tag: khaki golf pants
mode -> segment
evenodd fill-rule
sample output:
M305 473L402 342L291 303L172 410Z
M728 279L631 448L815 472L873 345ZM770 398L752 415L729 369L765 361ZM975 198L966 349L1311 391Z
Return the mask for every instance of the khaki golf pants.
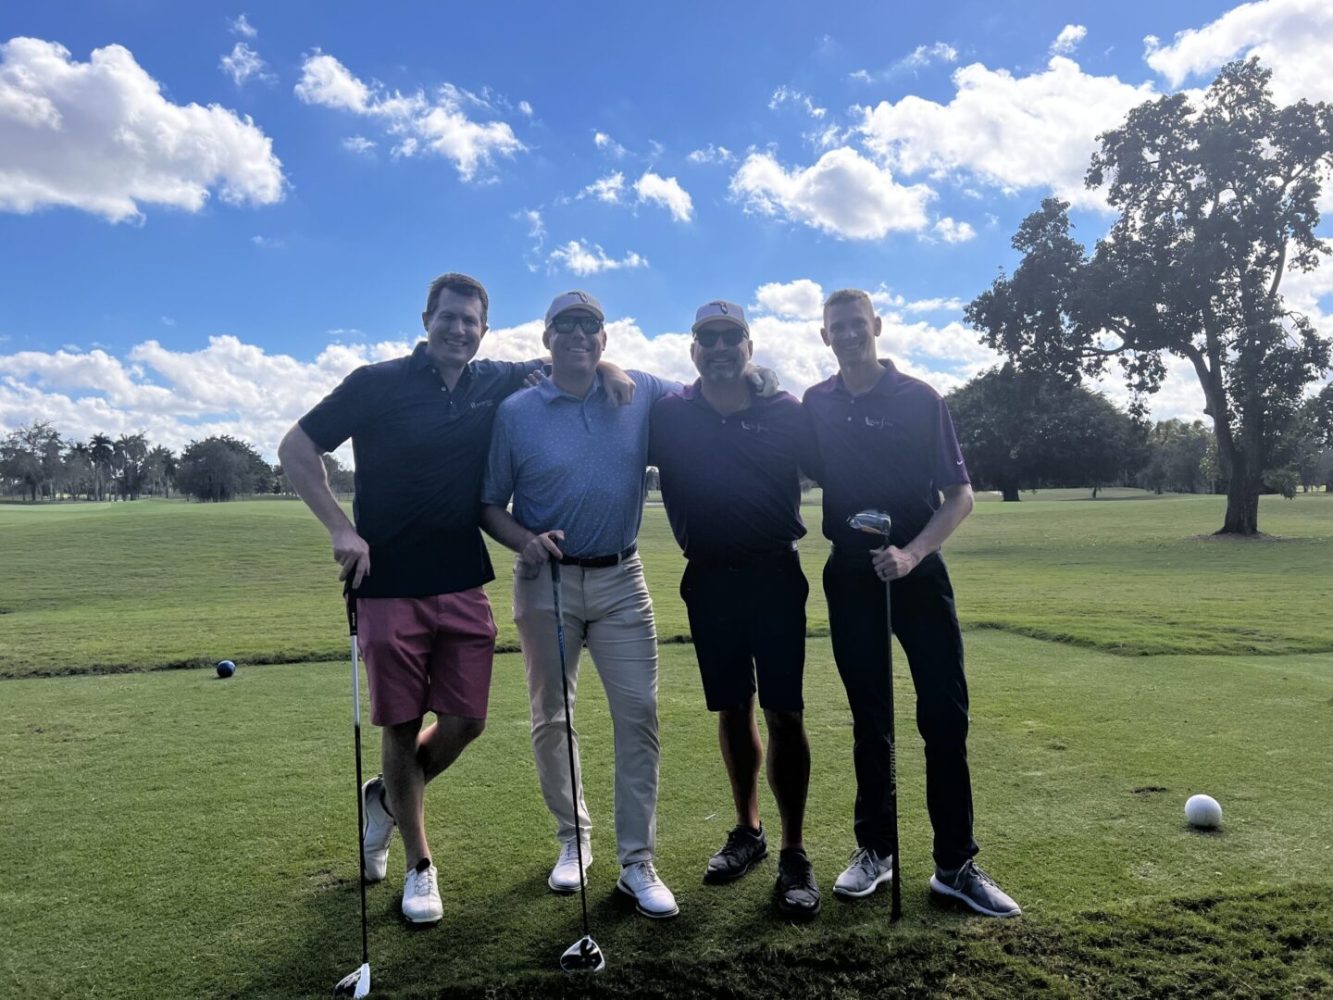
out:
M650 860L654 855L659 774L659 740L657 706L657 648L654 615L638 555L615 566L598 568L561 566L563 619L570 708L574 710L581 650L586 643L607 695L614 729L614 798L619 864ZM516 564L513 607L525 662L530 696L532 741L539 782L548 808L556 821L556 836L562 843L576 834L551 574L546 564L536 578L526 579ZM585 839L592 825L584 799L577 730L573 742L579 789L578 818Z

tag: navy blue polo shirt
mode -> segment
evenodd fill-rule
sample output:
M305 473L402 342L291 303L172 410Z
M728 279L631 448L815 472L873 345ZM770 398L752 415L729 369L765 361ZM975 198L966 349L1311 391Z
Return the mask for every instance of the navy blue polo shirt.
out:
M351 437L355 461L354 519L357 531L370 545L371 571L357 592L363 597L411 597L453 593L480 586L495 577L479 528L481 486L492 425L499 403L521 386L527 375L538 367L538 362L473 361L465 367L452 392L444 384L421 341L411 355L358 368L299 421L301 428L323 451L332 451Z
M886 370L872 389L855 397L846 387L839 373L807 390L802 401L814 427L823 467L823 532L835 545L870 550L883 544L873 536L847 527L847 517L864 509L886 510L892 518L892 544L903 548L923 529L941 503L939 492L948 487L970 482L946 404L935 390L922 381L900 373L891 362L881 361Z
M680 393L665 396L653 406L650 423L649 463L659 467L662 495L673 532L687 559L738 561L782 551L807 533L799 513L800 496L799 469L813 475L817 456L808 419L795 397L783 391L766 398L753 396L749 408L723 416L703 396L699 379Z

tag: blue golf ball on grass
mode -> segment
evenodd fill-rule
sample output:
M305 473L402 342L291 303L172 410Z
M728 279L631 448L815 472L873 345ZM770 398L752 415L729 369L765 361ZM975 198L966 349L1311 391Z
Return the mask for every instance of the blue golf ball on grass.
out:
M217 663L216 670L218 677L224 679L232 677L236 670L236 666L234 662L230 660L222 660Z

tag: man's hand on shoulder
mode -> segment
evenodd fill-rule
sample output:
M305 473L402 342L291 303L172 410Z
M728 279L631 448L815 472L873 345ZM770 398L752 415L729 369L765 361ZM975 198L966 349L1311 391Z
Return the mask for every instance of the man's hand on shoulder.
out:
M743 373L756 395L765 398L775 395L780 389L779 379L775 371L769 368L748 363Z
M370 571L370 553L368 543L350 526L331 532L334 560L340 564L339 579L346 581L350 574L352 588L357 589Z
M618 366L604 360L599 362L598 369L602 379L604 389L618 406L625 406L630 404L633 400L636 388L636 384L625 371Z

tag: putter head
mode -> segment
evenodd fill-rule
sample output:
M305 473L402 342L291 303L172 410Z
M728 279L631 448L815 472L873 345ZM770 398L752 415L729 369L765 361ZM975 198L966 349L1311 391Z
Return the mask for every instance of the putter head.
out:
M880 510L867 509L850 516L847 521L848 526L855 530L881 535L887 539L890 534L892 521L889 514Z
M605 957L597 943L589 936L585 936L572 945L561 955L560 964L562 971L570 973L590 972L594 973L603 971L606 966Z
M365 963L337 983L333 992L335 998L347 997L352 998L361 998L369 995L371 976L369 963Z

